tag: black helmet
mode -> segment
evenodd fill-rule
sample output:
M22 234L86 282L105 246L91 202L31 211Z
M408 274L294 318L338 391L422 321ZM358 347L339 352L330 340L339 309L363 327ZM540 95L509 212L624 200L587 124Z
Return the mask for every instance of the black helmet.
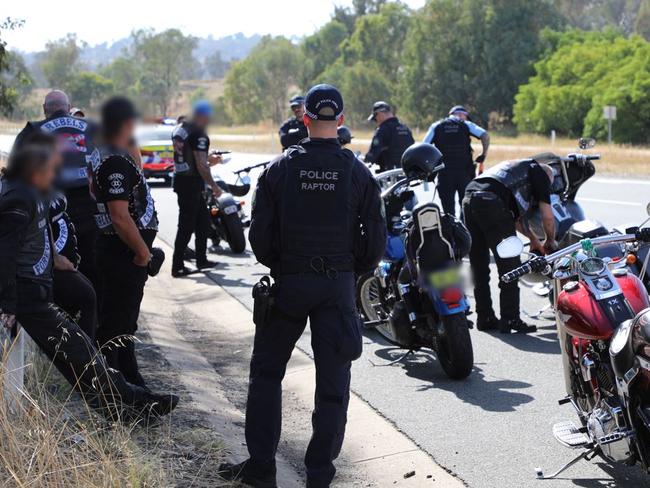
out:
M340 126L337 130L337 135L339 143L342 145L350 144L353 138L353 136L350 130L347 126Z
M442 154L434 145L426 143L415 143L406 149L402 156L401 161L402 168L407 177L416 178L425 178L438 169L441 169L442 164Z

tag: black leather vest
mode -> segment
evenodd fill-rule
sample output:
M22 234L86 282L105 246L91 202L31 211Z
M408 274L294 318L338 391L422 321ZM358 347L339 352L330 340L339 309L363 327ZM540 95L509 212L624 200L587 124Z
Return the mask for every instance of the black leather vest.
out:
M196 168L196 163L193 151L187 141L192 132L197 129L189 122L183 122L175 127L172 132L172 139L174 150L174 173L176 177L180 176L183 177L187 176L198 177L198 172Z
M43 132L54 135L59 142L63 153L63 164L56 185L63 190L88 186L88 166L98 155L93 140L94 131L90 123L86 120L68 115L63 112L59 112L53 116L42 121L32 123L34 127Z
M446 118L436 128L432 143L442 152L446 170L465 170L473 167L471 140L469 128L461 121L450 118Z
M353 263L352 206L349 202L351 189L352 169L356 159L351 151L343 149L339 151L307 151L300 146L294 146L285 153L287 160L287 168L280 222L282 262L290 262L307 261L314 257L324 257L331 264Z
M97 211L95 220L101 235L115 235L116 231L113 227L108 208L106 202L101 200L100 195L103 193L95 176L106 161L112 156L122 157L130 163L138 174L138 182L130 191L128 204L130 214L139 230L158 230L158 221L154 201L144 175L142 171L127 152L109 146L100 147L100 156L98 164L92 166L92 188L97 204Z
M52 199L50 205L50 218L53 244L57 253L65 257L72 262L75 266L79 265L80 258L77 247L77 240L75 228L67 213L67 201L65 195L61 193L57 193Z
M529 171L532 165L537 164L534 160L528 159L523 160L505 161L489 169L476 179L479 180L492 179L499 182L511 191L513 195L521 216L525 215L528 211L536 202L532 202L532 188L529 176Z
M29 200L33 206L34 212L25 232L22 246L16 258L17 269L16 277L23 280L50 285L52 278L52 252L48 227L48 220L49 202L35 190L20 182L12 182L2 179L0 183L0 199L12 199Z

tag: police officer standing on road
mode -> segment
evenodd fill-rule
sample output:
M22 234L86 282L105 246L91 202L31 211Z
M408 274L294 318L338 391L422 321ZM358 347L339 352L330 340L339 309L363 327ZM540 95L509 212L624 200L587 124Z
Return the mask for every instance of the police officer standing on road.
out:
M257 259L270 269L275 280L273 305L267 319L257 308L262 302L256 302L256 332L252 356L246 418L246 437L250 459L238 465L223 465L221 475L228 479L236 479L254 487L276 487L275 457L281 430L281 385L290 356L309 319L316 370L315 406L312 418L313 434L306 453L307 488L329 487L335 473L333 462L338 456L343 441L349 397L351 362L361 355L361 326L355 303L355 275L374 268L383 254L386 231L379 186L368 170L349 150L341 148L337 138L337 126L343 122L343 99L335 87L323 84L313 87L306 96L306 122L310 138L290 148L263 172L258 182L253 208L250 241Z
M460 203L463 198L466 186L475 176L474 162L472 156L471 137L480 138L483 148L482 153L475 159L479 166L478 174L483 173L483 166L489 147L489 136L486 130L471 121L468 111L462 106L455 106L450 111L448 117L432 124L424 138L424 142L435 145L442 152L445 168L438 174L438 189L442 206L445 213L455 216L456 200L456 194Z
M218 264L207 259L207 241L210 225L208 212L203 194L206 186L218 197L223 192L212 177L210 166L221 162L221 155L209 155L210 140L206 132L211 119L212 111L211 105L205 101L199 101L194 105L192 119L183 121L175 127L172 133L172 139L174 150L174 179L173 188L177 196L179 208L178 227L174 245L174 251L172 265L172 277L184 277L190 272L184 265L184 257L187 246L193 234L195 235L195 256L197 269L210 268Z
M95 250L97 231L94 220L95 204L89 192L88 166L98 155L95 149L96 126L86 119L70 115L70 103L66 93L55 89L46 95L43 105L45 119L37 122L28 122L24 129L19 133L14 144L14 150L20 148L32 133L40 131L54 135L58 139L63 151L63 165L56 186L64 192L68 206L68 214L76 229L78 240L78 250L80 257L79 269L97 287L97 280Z
M279 131L280 140L283 151L287 149L288 147L299 144L302 140L308 138L308 132L303 120L305 112L305 105L304 107L305 98L299 94L290 99L290 107L294 115L285 121L280 128Z
M13 328L17 321L73 387L80 392L88 403L112 420L133 420L168 414L178 404L178 397L171 395L159 395L126 382L124 376L107 365L91 340L69 316L61 311L52 299L53 269L74 273L71 263L54 252L47 223L49 207L48 196L60 160L50 147L28 143L13 152L0 180L0 327Z
M490 249L494 255L499 275L507 273L520 265L520 258L500 258L495 247L505 238L516 235L517 229L531 239L531 250L543 254L554 251L557 247L555 239L555 221L550 203L551 184L554 176L552 168L545 164L539 164L533 160L505 161L491 168L468 184L463 202L463 211L466 225L472 236L470 261L475 289L477 328L484 331L498 328L502 333L521 332L534 332L537 327L528 325L520 319L520 303L517 281L509 283L499 282L501 321L497 318L492 306L490 283ZM538 238L529 230L526 220L529 211L537 205L540 209L546 239L542 245Z
M414 140L410 129L395 116L391 107L388 103L381 101L377 101L373 107L372 114L368 117L368 121L373 121L377 124L377 128L373 137L370 148L365 157L365 162L379 165L379 172L399 168L401 164L401 158L405 150L413 144Z
M152 245L157 233L158 221L154 202L142 170L130 154L132 137L138 115L132 103L124 97L113 97L102 106L102 121L103 143L97 163L92 165L92 191L96 199L96 220L100 235L97 244L97 256L100 279L100 314L97 338L110 366L120 371L130 383L144 387L144 380L139 372L133 341L130 337L136 333L141 302L147 277L157 273L164 258L159 249L153 249Z

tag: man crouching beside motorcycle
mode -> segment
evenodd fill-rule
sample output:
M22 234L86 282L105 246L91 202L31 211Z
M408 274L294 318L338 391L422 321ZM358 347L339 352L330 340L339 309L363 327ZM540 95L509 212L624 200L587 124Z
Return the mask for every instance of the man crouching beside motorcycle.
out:
M499 282L501 320L497 318L492 306L490 283L490 250L494 255L499 275L503 275L520 265L520 258L499 258L495 248L504 238L515 235L518 230L529 238L531 252L545 254L557 249L555 222L550 202L551 186L554 176L553 168L532 159L501 162L472 181L467 187L463 203L465 223L472 236L470 263L474 283L478 330L485 331L497 329L503 333L519 332L524 333L536 332L536 327L521 320L519 290L517 281L509 283ZM531 210L539 206L546 238L543 244L528 228L526 220Z

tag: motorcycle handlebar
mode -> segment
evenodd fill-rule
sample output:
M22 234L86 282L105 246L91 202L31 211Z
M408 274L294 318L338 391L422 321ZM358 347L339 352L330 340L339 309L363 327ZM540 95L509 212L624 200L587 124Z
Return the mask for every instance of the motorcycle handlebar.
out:
M260 163L243 168L240 169L232 172L237 175L238 175L242 173L248 173L252 170L260 167L264 167L268 166L271 162L272 161L265 161L267 162Z
M564 257L572 254L582 248L582 242L577 243L555 252L547 256L537 256L531 259L522 265L502 275L500 279L505 283L509 283L533 271L541 271L547 266ZM650 242L650 228L638 229L632 234L609 235L597 237L590 240L593 245L613 243L620 243L637 241Z

